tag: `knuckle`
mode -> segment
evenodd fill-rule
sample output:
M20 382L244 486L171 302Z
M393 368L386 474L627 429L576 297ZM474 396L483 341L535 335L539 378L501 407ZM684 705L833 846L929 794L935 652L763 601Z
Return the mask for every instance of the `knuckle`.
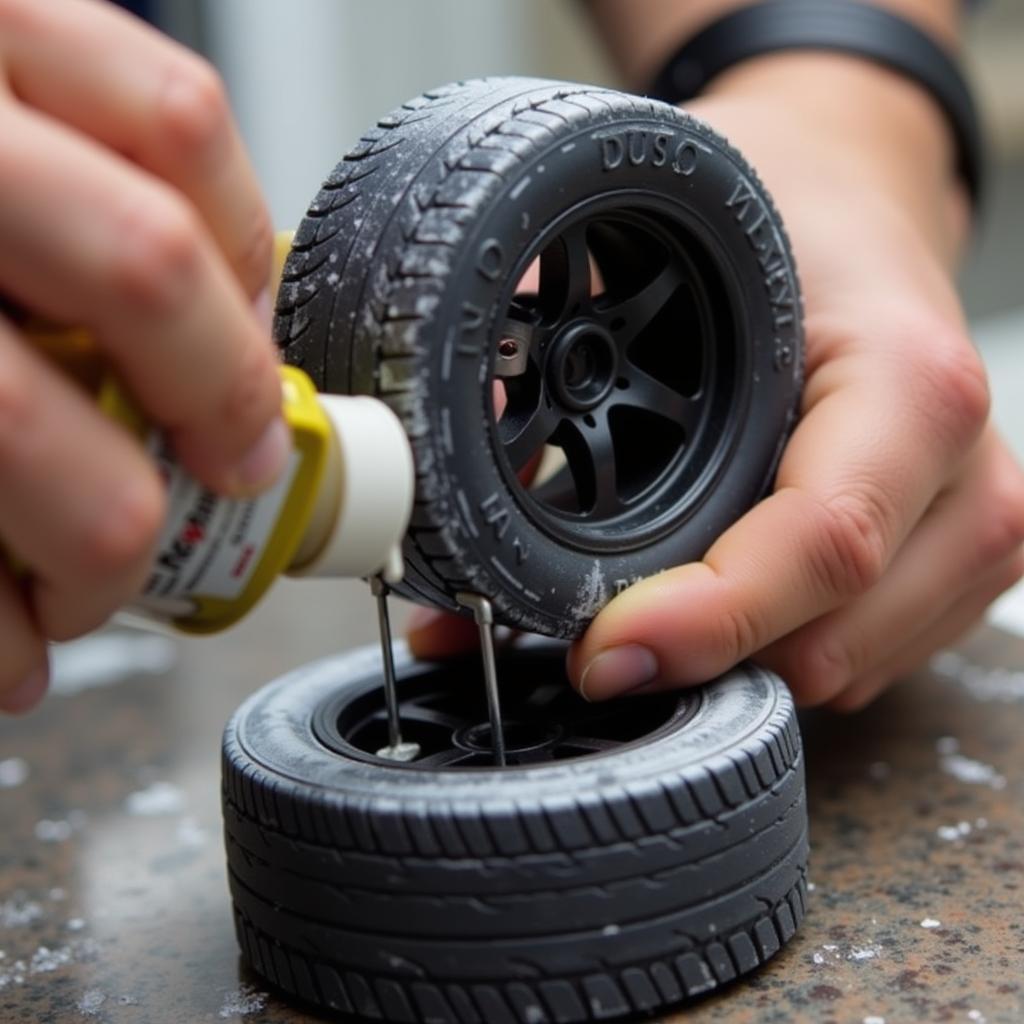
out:
M850 643L815 629L805 629L792 637L784 657L783 675L803 705L810 706L824 703L843 691L857 675L856 666L864 660L861 653Z
M809 570L815 581L829 593L841 597L851 597L864 593L879 580L887 564L887 525L891 517L887 501L868 487L861 487L858 493L834 497L820 506L816 539L809 549Z
M168 194L155 202L134 206L124 212L120 226L121 243L112 257L111 275L114 292L130 302L158 313L170 313L181 306L197 279L202 256L202 229L197 218L183 201Z
M990 392L984 364L969 340L958 333L946 329L930 332L934 342L925 349L918 349L909 369L918 388L921 399L940 432L951 439L956 448L964 448L977 437L988 418L990 410Z
M1004 483L995 494L986 521L980 529L978 541L980 563L986 566L1002 560L1024 544L1024 487L1018 482L1014 487Z
M177 59L168 69L166 82L158 107L156 125L164 140L182 156L194 159L214 151L227 132L230 119L229 105L223 82L213 67L201 57L189 55Z
M84 570L87 575L108 578L112 575L125 578L126 598L141 584L153 547L165 518L165 495L157 479L148 475L135 478L131 484L110 495L102 517L89 524L80 543L84 556Z
M732 666L754 652L762 645L761 641L762 631L750 611L739 608L725 608L715 617L712 638L712 644L716 657Z

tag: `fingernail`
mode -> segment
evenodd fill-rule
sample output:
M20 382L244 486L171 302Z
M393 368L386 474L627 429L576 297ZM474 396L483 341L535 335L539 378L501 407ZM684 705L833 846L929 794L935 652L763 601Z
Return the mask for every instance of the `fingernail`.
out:
M268 335L272 332L273 316L273 304L271 298L269 287L263 289L256 297L253 301L252 306L257 319L261 326Z
M642 645L628 644L605 650L592 659L585 667L580 679L579 692L587 701L600 701L632 691L652 681L658 673L657 659L652 651Z
M261 436L236 465L234 469L234 477L235 489L242 492L256 492L271 484L280 474L284 468L292 448L292 438L288 427L281 417L276 417L267 427Z
M14 688L0 696L0 709L8 713L17 714L28 711L38 704L44 695L48 686L49 676L47 668L42 668L33 672Z

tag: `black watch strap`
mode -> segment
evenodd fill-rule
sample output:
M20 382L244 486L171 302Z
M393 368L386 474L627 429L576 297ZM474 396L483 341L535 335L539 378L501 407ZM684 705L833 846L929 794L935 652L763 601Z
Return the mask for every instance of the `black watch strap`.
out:
M958 168L976 205L980 198L984 176L984 149L978 113L970 91L956 61L942 46L907 20L871 4L845 0L763 0L718 18L681 46L657 76L647 94L674 104L698 95L711 79L735 64L760 55L790 49L830 50L853 54L878 63L913 80L929 92L943 110L951 128L957 151Z

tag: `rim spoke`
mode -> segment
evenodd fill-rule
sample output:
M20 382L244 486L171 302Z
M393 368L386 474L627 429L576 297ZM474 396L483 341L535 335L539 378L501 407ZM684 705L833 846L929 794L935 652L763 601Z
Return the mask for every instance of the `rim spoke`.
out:
M623 351L660 312L684 282L684 276L680 268L670 261L648 284L637 293L610 306L601 306L599 310L601 320L607 325L617 321L624 321L613 333Z
M691 437L696 427L701 408L701 403L681 394L649 374L630 364L625 375L629 383L629 387L616 393L616 404L629 406L658 415L681 426L687 438Z
M524 418L525 422L510 416L502 419L499 424L505 453L514 472L521 470L535 453L539 451L555 431L558 420L553 410L549 409L542 394L537 408Z
M621 506L618 490L614 447L607 414L595 409L594 426L582 426L570 421L572 427L566 434L563 446L576 489L581 510L589 514L609 515L620 510Z
M547 319L552 322L563 320L577 305L581 306L590 299L591 287L590 260L586 242L586 223L579 223L571 226L549 244L540 257L539 301Z

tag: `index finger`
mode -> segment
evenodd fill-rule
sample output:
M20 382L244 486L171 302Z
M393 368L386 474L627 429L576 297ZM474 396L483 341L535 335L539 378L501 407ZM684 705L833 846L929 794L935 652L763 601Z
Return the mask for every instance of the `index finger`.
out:
M705 682L794 629L834 608L873 585L983 423L988 407L983 374L972 362L966 341L958 339L918 355L904 346L868 346L837 357L821 370L808 388L809 411L794 434L779 471L776 490L723 534L700 562L677 567L643 581L616 598L600 613L570 656L570 676L588 699L603 699L643 685L655 687Z
M266 284L272 240L271 224L258 184L235 125L218 75L200 57L110 4L84 0L39 3L34 0L10 0L4 6L4 32L0 34L0 60L16 95L32 106L94 138L179 189L196 207L247 292L254 297Z

